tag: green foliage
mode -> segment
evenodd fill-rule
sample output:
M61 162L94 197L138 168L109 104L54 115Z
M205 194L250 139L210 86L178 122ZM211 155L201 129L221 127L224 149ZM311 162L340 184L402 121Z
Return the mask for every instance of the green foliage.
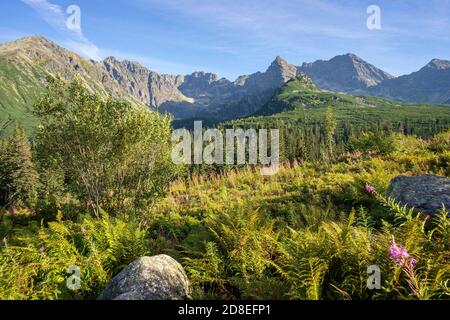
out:
M371 146L369 136L361 147L381 147L389 151L388 142L392 140L387 132L394 132L406 135L414 135L424 138L428 138L442 131L450 128L450 107L438 105L420 105L404 104L380 98L367 96L352 96L325 91L306 84L300 78L289 82L279 90L275 97L256 114L252 117L226 122L221 126L239 128L278 128L280 132L280 152L284 160L301 159L307 161L327 160L330 147L330 132L335 123L329 123L330 108L332 109L333 117L336 122L333 153L336 157L348 151L350 137L359 137L365 132L371 132L372 137L376 139L376 144ZM383 143L384 137L388 140Z
M430 153L428 149L432 143L411 137L395 135L396 148L388 153L369 153L364 158L358 151L339 158L328 166L309 163L284 164L275 176L265 177L250 168L227 172L223 175L193 176L187 181L178 181L172 185L170 197L161 202L155 210L161 215L154 223L152 237L156 240L162 233L168 242L159 248L161 253L170 253L182 261L195 287L195 298L249 299L448 299L450 295L448 284L450 280L449 230L448 213L444 212L431 220L413 210L400 205L393 199L386 200L384 195L391 179L400 174L421 174L439 172L442 168L434 159L439 159L445 151ZM417 261L414 268L396 265L390 256L390 245L394 239ZM368 290L368 266L381 267L381 290ZM365 189L366 184L374 186L378 192L370 195Z
M334 158L335 136L334 138L337 125L336 120L334 116L332 108L328 107L325 113L324 120L324 137L325 143L324 141L325 147L326 159L332 159Z
M386 223L383 231L371 231L353 224L351 220L344 222L324 222L316 232L305 230L295 231L281 246L282 253L280 263L283 275L291 285L290 296L295 299L390 299L394 298L403 299L416 299L449 298L449 292L447 285L449 279L448 252L441 247L442 243L440 239L430 240L422 227L423 223L419 218L413 218L408 222L397 228ZM393 238L406 244L407 250L418 262L414 267L404 268L395 265L389 257L389 248L390 242ZM378 265L382 271L383 284L381 290L368 290L367 285L367 268L372 265Z
M88 93L81 83L76 80L69 84L53 79L49 79L48 93L37 101L35 111L41 122L36 139L37 158L41 160L41 168L47 172L51 171L63 174L69 190L94 211L97 217L101 207L114 214L140 213L166 192L167 183L173 178L174 168L170 159L170 118L162 116L143 107L112 99L103 99L96 95ZM50 181L56 180L50 177Z
M258 212L247 208L235 208L237 209L210 215L204 220L205 228L211 233L213 241L205 243L204 249L194 252L190 251L191 255L201 257L196 259L186 258L187 270L192 274L191 281L196 285L211 288L217 288L224 298L235 298L252 299L259 298L258 285L259 281L268 277L274 269L272 260L275 253L278 233L274 231L274 221L262 218Z
M434 137L433 138L428 146L428 150L432 151L433 152L444 152L450 150L450 131L449 131L438 134Z
M17 127L12 136L5 140L0 142L0 206L9 208L13 210L19 208L29 208L34 204L37 195L38 177L35 167L32 161L32 156L30 144L23 130Z
M390 132L364 132L359 136L355 137L351 137L349 143L353 150L358 150L365 154L372 154L386 155L391 153L395 151L397 147L397 143L398 137Z
M111 276L119 272L122 268L135 259L148 253L148 246L145 237L146 232L140 229L135 221L124 221L112 218L103 213L102 219L94 219L88 216L81 218L79 222L61 221L50 222L47 226L32 225L16 229L14 238L0 248L0 300L9 299L66 299L95 298L106 285ZM65 271L71 266L78 266L81 271L81 290L73 291L67 288L66 281L70 275Z
M73 168L65 167L59 162L63 157L73 166L80 162L61 154L62 134L87 155L95 146L91 134L98 134L101 148L96 155L114 156L104 150L117 145L104 142L108 136L93 123L91 128L84 127L85 115L70 111L48 119L47 127L60 144L41 144L44 140L38 140L39 153L36 157L40 177L39 200L33 216L27 217L0 212L0 299L95 299L108 281L134 259L147 254L169 254L183 264L194 287L194 299L450 299L450 223L446 208L432 218L401 205L394 199L385 199L385 193L390 181L397 175L444 174L448 169L446 144L448 133L440 135L428 141L402 135L393 135L395 148L387 152L381 140L373 145L364 137L361 149L346 153L325 164L318 162L285 162L275 176L260 175L259 168L249 167L201 176L197 174L172 182L168 194L151 206L142 206L139 216L117 208L113 194L102 199L102 206L113 209L110 217L100 208L96 219L86 211L86 196L76 188ZM75 83L68 86L57 86L61 91L56 97L70 95L71 87L79 96L70 99L90 113L88 105L108 107L106 102L84 94ZM117 162L99 159L100 166L113 169L100 172L101 184L113 189L117 182L107 174L115 171ZM66 271L69 266L78 266L81 271L81 290L68 290L66 283L69 275ZM381 290L371 290L367 288L368 266L377 265L381 271ZM390 256L390 248L394 243L405 249L414 263L399 263ZM134 144L122 143L132 158L121 158L121 150L117 154L126 170L129 159L134 159ZM113 102L111 118L122 119L113 113L121 114L120 102ZM85 141L78 145L71 130L78 133ZM68 98L61 101L62 110L67 107ZM327 147L323 139L318 145L322 148ZM91 114L98 121L103 121L101 116ZM43 105L58 107L57 102ZM97 169L93 161L89 168ZM376 191L364 186L373 186Z

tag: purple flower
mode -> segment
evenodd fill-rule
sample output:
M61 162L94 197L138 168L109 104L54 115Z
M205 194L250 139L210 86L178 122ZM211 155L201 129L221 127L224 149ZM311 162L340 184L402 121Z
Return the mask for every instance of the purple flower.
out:
M405 248L396 244L394 240L392 243L391 241L389 252L390 250L390 257L394 262L397 266L402 265L406 263L410 266L414 266L417 261L416 259L410 257L410 256Z
M43 245L42 244L39 248L39 252L42 254L46 253L45 252L45 246Z
M374 194L376 191L376 189L372 186L368 184L366 184L365 187L366 192L368 192L370 194Z
M410 267L414 267L417 262L418 261L414 258L410 258L412 259L409 259L408 264Z

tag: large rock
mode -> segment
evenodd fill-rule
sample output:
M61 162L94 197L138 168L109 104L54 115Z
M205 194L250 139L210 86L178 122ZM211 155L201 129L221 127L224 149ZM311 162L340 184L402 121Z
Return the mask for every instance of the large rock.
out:
M108 283L106 288L99 297L99 300L181 300L187 298L190 293L190 284L183 267L171 257L164 255L160 255L152 257L142 257L130 264Z
M413 207L427 214L433 215L441 209L444 204L447 210L450 209L450 179L445 177L430 175L423 175L421 176L412 176L414 177L400 176L394 178L391 182L387 192L387 196L395 198L399 203Z

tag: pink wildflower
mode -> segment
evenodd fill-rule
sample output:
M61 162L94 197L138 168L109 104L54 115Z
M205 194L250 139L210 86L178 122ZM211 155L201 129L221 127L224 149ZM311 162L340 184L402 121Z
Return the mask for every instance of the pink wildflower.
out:
M365 187L366 192L368 192L370 194L374 194L376 191L376 189L372 186L368 184L366 184Z
M417 261L416 259L410 257L410 256L405 248L396 244L394 240L392 243L391 241L389 252L390 250L390 257L394 262L397 265L402 265L406 263L410 266L414 266Z

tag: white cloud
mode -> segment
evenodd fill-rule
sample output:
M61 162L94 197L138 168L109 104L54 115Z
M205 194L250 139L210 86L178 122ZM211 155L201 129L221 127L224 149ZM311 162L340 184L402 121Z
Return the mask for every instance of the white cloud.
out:
M187 24L191 21L194 25L203 27L208 31L214 32L214 37L206 37L200 32L192 31L189 35L200 40L194 43L201 45L204 40L209 47L213 46L217 48L226 47L228 51L242 53L241 46L245 46L245 53L262 59L269 51L272 55L279 54L293 61L299 54L303 56L303 61L296 61L300 63L313 58L328 58L329 52L329 46L334 46L337 52L346 52L348 46L340 48L340 44L362 42L374 37L380 37L366 29L366 7L346 5L342 2L323 0L247 0L243 1L219 0L132 0L135 5L150 12L156 11L162 14L178 18ZM334 42L326 46L319 46L330 42Z
M269 43L273 41L279 42L278 39L287 37L291 38L297 35L330 37L348 39L356 39L368 36L364 29L366 19L366 9L359 10L342 4L319 0L278 1L266 0L254 0L240 1L218 0L213 1L207 0L167 0L163 1L155 0L135 0L143 6L149 5L166 9L201 20L224 29L234 29L251 34ZM354 28L358 25L362 28Z
M83 35L82 29L70 30L67 28L66 23L67 17L63 10L59 5L53 4L46 0L20 0L24 3L28 5L38 13L40 17L56 30L64 37L63 44L69 49L79 53L91 59L97 60L101 60L99 54L99 49Z

